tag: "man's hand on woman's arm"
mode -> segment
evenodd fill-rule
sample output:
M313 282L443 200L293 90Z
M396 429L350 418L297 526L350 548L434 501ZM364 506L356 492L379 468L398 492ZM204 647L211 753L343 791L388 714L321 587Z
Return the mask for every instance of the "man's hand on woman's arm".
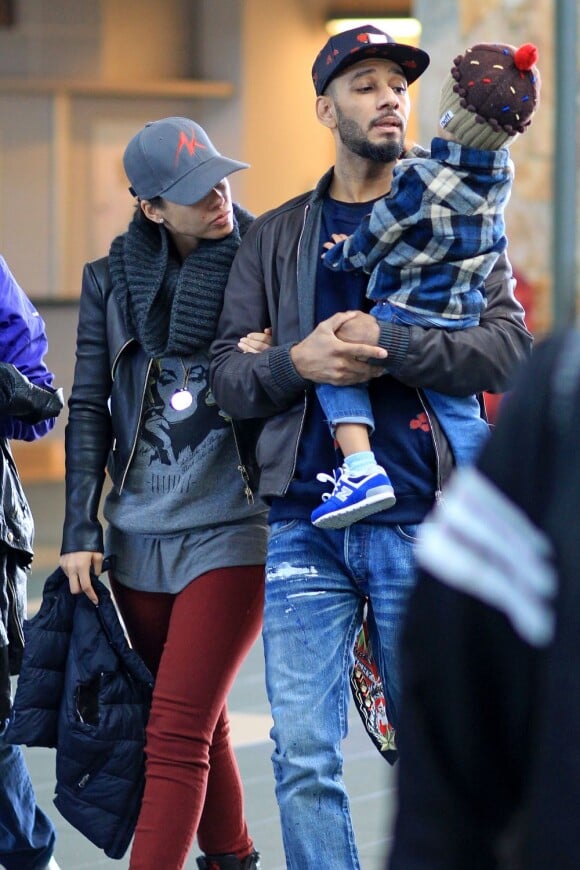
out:
M293 364L300 376L317 383L327 383L339 386L362 383L382 374L384 369L365 362L369 359L380 360L387 359L387 351L373 343L372 326L368 321L373 321L376 327L376 337L378 341L379 329L375 319L358 311L338 312L318 325L306 338L292 347L290 355ZM344 340L343 335L352 335L352 339ZM349 329L351 322L354 326Z

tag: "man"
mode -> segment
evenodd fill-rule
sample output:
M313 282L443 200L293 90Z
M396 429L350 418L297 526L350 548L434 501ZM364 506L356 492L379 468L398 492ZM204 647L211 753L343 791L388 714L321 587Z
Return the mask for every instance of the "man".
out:
M546 870L576 870L580 865L578 810L580 797L580 675L578 664L580 637L580 539L577 532L580 503L580 455L577 448L580 419L580 333L576 327L542 342L500 410L497 425L474 468L459 471L444 501L423 527L417 551L420 568L417 585L410 599L402 646L403 696L400 734L399 805L390 870Z
M4 259L0 257L0 443L0 802L0 865L8 870L59 870L53 855L56 834L51 821L37 805L32 785L20 746L6 745L3 736L11 709L10 675L19 673L23 642L23 621L25 617L27 570L32 560L33 519L15 467L8 439L36 440L52 429L63 404L61 391L52 389L53 376L44 363L47 346L45 324L12 275Z
M267 687L272 710L276 787L288 868L316 867L359 868L359 862L342 773L341 741L346 733L353 641L360 627L365 600L369 600L369 632L385 686L389 714L396 726L400 690L397 652L400 626L413 580L412 549L417 529L452 468L453 458L420 387L460 395L503 389L516 364L527 356L531 342L520 306L513 297L510 265L503 255L486 284L488 303L479 327L454 332L378 322L365 312L365 276L353 273L335 274L321 265L322 246L336 233L351 234L375 201L389 190L393 166L402 155L409 110L408 86L425 70L430 60L424 52L398 43L375 27L361 26L329 40L315 60L313 70L318 120L333 134L337 161L313 192L298 197L256 220L233 261L210 371L216 402L234 418L260 418L261 430L256 447L261 492L271 505L264 624ZM344 531L314 528L309 518L321 495L316 470L337 465L333 442L313 394L313 383L353 384L369 380L376 425L371 443L378 461L389 457L389 471L398 495L395 506ZM272 326L272 347L261 353L239 353L239 339L252 331ZM251 461L243 472L253 473Z

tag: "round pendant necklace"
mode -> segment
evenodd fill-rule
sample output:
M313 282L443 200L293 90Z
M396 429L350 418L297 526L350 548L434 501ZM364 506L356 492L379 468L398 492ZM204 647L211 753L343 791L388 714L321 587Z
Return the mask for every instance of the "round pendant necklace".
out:
M193 399L192 395L187 386L191 367L192 366L186 367L182 359L179 358L184 374L183 385L175 390L170 399L170 404L173 409L179 412L187 409L191 406Z

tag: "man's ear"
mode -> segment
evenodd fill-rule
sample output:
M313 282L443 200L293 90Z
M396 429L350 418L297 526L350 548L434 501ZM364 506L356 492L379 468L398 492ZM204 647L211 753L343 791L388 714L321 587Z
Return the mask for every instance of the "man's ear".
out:
M337 126L334 102L330 96L326 95L317 96L316 105L316 112L318 120L325 126L330 129L333 129Z

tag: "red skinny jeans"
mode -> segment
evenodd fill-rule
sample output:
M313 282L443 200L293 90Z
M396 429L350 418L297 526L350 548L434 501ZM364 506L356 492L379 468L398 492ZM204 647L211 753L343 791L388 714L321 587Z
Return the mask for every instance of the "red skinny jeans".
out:
M196 837L204 854L233 854L242 859L254 849L245 821L241 778L231 742L226 700L239 668L261 629L264 591L264 566L215 569L193 580L179 595L143 592L125 587L111 577L111 586L132 643L156 678L146 736L146 785L130 858L130 870L181 870Z

